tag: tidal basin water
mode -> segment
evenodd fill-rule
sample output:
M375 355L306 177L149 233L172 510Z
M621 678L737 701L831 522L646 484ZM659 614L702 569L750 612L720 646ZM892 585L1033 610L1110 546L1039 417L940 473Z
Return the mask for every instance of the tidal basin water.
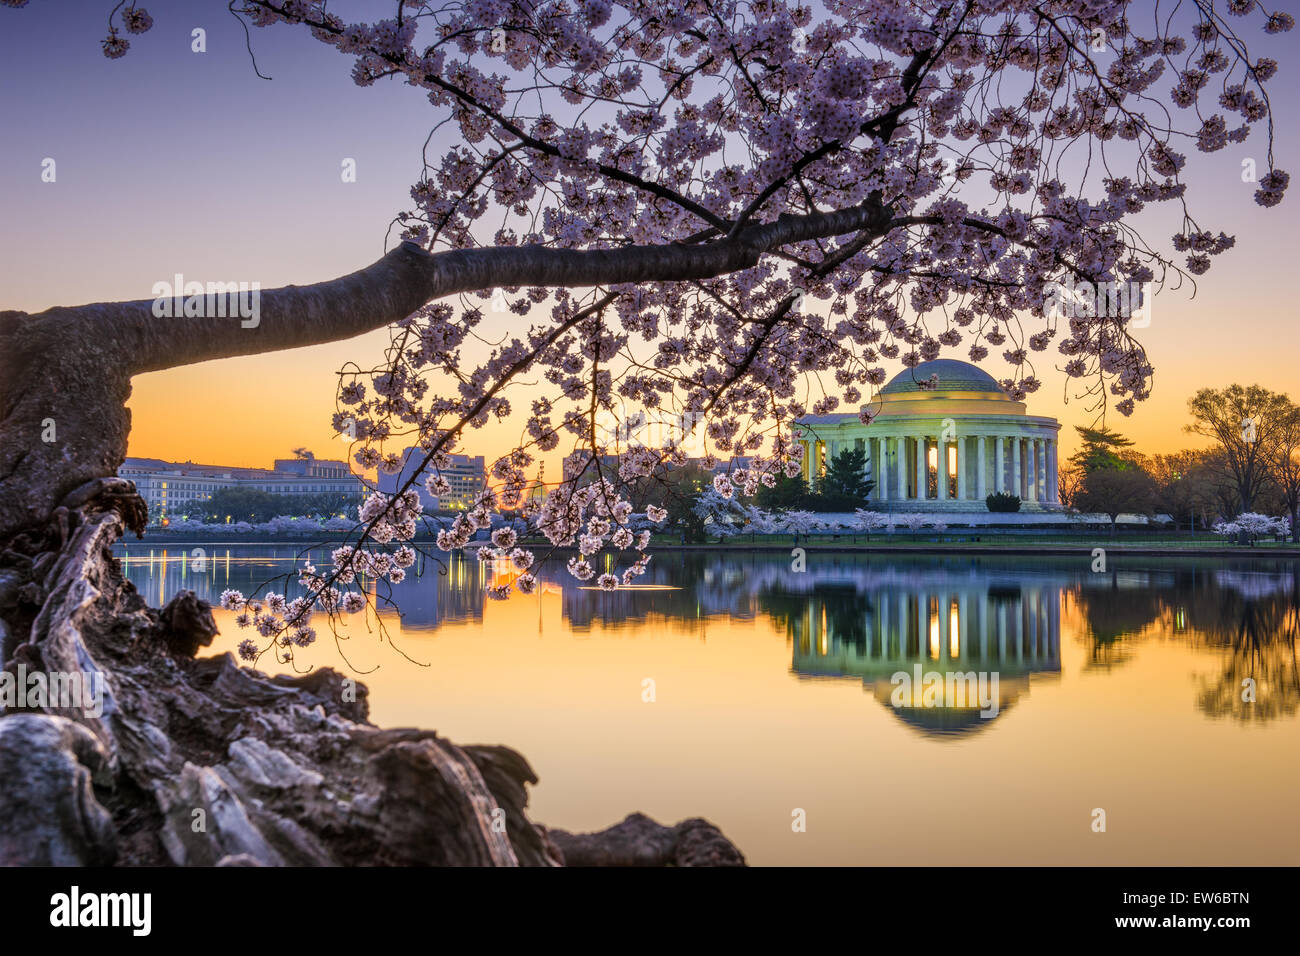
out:
M548 825L578 831L604 828L635 809L666 823L700 815L718 824L754 864L1300 864L1300 675L1296 646L1300 614L1300 561L1112 557L1105 573L1095 573L1090 549L1076 557L864 556L808 551L803 573L783 554L657 553L638 590L605 594L572 581L559 563L543 569L541 593L491 602L484 594L492 573L472 556L422 561L422 572L392 589L396 607L355 617L338 647L326 632L298 663L342 668L369 684L371 719L379 725L431 727L458 743L504 743L525 754L541 780L531 791L531 817ZM329 551L284 545L158 544L119 544L129 578L156 607L183 587L214 603L225 588L284 590L284 578L307 558L325 567ZM955 685L907 690L897 674L982 674L986 700ZM244 636L219 608L216 652L231 651ZM1105 833L1093 830L1097 809L1105 810Z

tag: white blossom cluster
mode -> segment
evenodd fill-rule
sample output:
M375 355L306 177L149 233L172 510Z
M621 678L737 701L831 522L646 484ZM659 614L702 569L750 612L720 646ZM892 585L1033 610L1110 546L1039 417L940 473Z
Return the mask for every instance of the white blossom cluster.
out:
M262 600L248 599L237 589L226 589L220 597L220 605L223 609L236 612L235 622L241 628L252 628L262 638L290 654L293 647L305 648L315 642L316 632L309 624L313 611L312 602L303 596L287 602L283 594L268 592ZM255 661L266 648L250 638L239 642L238 654L243 660Z
M1252 512L1245 512L1230 520L1221 520L1215 523L1212 529L1214 533L1226 537L1234 537L1243 532L1253 539L1260 536L1278 534L1285 535L1291 532L1291 520L1288 516L1274 517Z
M579 553L567 562L567 571L580 581L595 579L602 591L629 585L645 571L651 556L645 552L652 538L649 530L633 531L629 524L633 505L620 495L607 479L599 478L581 488L566 482L548 494L535 519L536 526L552 545L563 548L577 546ZM638 558L619 575L609 572L598 575L593 558L607 548L615 552L635 548ZM653 522L658 523L667 517L665 510L651 506L646 515Z
M299 571L299 581L306 594L288 601L284 595L270 592L260 600L245 597L239 590L229 589L221 594L220 607L238 612L234 622L241 628L252 628L267 644L249 638L241 641L237 649L241 658L252 662L272 646L279 648L285 661L292 659L292 649L309 647L316 640L316 631L308 623L317 609L333 614L363 612L369 601L361 588L348 588L365 577L398 585L416 560L416 550L404 543L391 552L347 545L335 549L331 554L332 569L323 572L310 562ZM418 493L410 490L396 497L373 493L358 508L359 519L369 527L369 539L379 544L414 538L420 505Z
M760 487L773 488L777 482L778 472L784 472L787 477L797 477L801 472L801 465L797 460L789 459L783 463L774 459L758 460L748 468L740 468L716 475L713 480L713 490L725 498L730 498L736 493L750 498L758 493Z

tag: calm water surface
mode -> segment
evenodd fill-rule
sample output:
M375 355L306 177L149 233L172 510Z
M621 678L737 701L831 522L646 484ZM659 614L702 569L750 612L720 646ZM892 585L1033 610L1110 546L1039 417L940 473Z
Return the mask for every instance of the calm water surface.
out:
M474 558L429 562L394 591L399 608L356 620L339 646L325 636L301 661L367 672L372 721L434 728L458 743L505 743L525 754L541 779L531 793L533 819L570 830L601 829L637 809L666 822L699 815L718 823L755 864L1300 864L1300 670L1296 663L1300 562L1113 558L1106 573L1092 573L1089 551L1075 559L829 555L810 551L802 574L782 555L656 554L641 590L608 594L578 586L558 565L544 570L542 594L486 601L487 573ZM203 544L205 564L195 571L194 545L120 544L129 578L157 606L183 586L213 602L227 586L248 592L304 563L300 546ZM947 694L894 707L892 674L972 671L998 674L997 715L989 718ZM243 636L219 608L217 651L232 650ZM1093 808L1106 810L1106 833L1092 832ZM792 831L795 810L806 813L807 832ZM1255 682L1255 702L1241 700L1247 677Z

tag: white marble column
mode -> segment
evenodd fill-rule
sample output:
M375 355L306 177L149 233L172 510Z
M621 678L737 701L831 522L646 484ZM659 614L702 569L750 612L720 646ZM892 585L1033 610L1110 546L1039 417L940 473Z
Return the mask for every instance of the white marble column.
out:
M917 437L916 464L917 474L916 479L915 500L926 500L928 481L927 440L925 436Z
M1049 489L1048 501L1052 504L1059 504L1059 489L1058 441L1054 437L1049 442L1048 447Z
M883 440L875 435L867 439L868 445L871 476L874 483L872 498L876 501L885 501L885 493L883 459Z
M1048 491L1047 482L1048 477L1046 440L1039 438L1036 442L1037 478L1037 500L1043 502L1047 500Z
M948 443L942 436L936 439L936 473L937 483L936 498L941 501L949 499L948 464Z
M1034 439L1028 437L1025 441L1026 498L1026 501L1036 501L1037 468L1036 463L1036 443Z
M995 459L994 482L994 492L1000 493L1006 491L1006 479L1005 475L1006 467L1005 454L1006 456L1005 441L1004 436L998 435L993 437L994 445Z
M1032 478L1033 456L1033 444L1031 439L1018 439L1021 449L1021 464L1023 475L1023 489L1021 496L1023 501L1028 502L1032 500L1032 493L1033 483Z
M1030 502L1038 502L1038 482L1040 470L1038 455L1038 443L1036 439L1026 439L1026 500Z
M983 434L976 438L977 444L976 498L982 502L987 497L986 482L986 438Z
M897 481L897 471L896 466L891 465L891 450L893 439L886 437L881 439L882 460L882 473L885 489L885 500L892 501L897 500L899 496Z
M896 469L897 485L895 491L894 500L906 500L906 439L900 436L895 439L896 451Z
M1039 462L1039 440L1031 437L1026 443L1030 457L1030 462L1032 469L1029 476L1027 492L1030 493L1030 501L1039 501L1039 476L1043 471L1043 467Z
M1050 504L1052 501L1052 479L1055 471L1052 460L1052 439L1043 439L1044 473L1042 502Z
M1048 466L1047 443L1045 439L1040 439L1038 443L1039 447L1039 468L1040 472L1039 487L1039 501L1045 503L1048 499L1049 490L1048 487L1049 471Z
M1011 438L1011 457L1012 493L1022 498L1024 497L1021 453L1021 440L1017 438Z
M871 478L878 487L877 474L875 464L875 457L874 436L861 439L864 458L862 469L862 476ZM868 496L869 501L875 499L878 495L878 488L873 487L873 491ZM856 440L852 447L856 447Z
M966 447L968 439L964 436L957 439L957 497L962 500L969 499L969 490L967 478L967 462Z

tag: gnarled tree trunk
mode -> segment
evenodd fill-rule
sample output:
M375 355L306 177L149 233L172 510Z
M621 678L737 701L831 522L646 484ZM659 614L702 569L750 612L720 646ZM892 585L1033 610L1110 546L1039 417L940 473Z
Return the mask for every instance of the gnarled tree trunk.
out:
M0 713L0 864L55 865L563 865L566 852L526 815L526 785L537 781L524 757L506 747L455 745L429 730L377 728L367 722L366 688L327 668L302 677L271 677L237 666L231 656L194 658L218 633L209 605L182 590L160 611L147 606L110 553L126 522L138 527L144 511L129 482L112 479L76 491L41 533L30 529L10 541L0 560L0 645L9 674L92 672L104 680L102 713L52 706ZM713 826L697 820L666 828L637 815L604 834L565 838L579 864L666 865L744 864L741 855Z

